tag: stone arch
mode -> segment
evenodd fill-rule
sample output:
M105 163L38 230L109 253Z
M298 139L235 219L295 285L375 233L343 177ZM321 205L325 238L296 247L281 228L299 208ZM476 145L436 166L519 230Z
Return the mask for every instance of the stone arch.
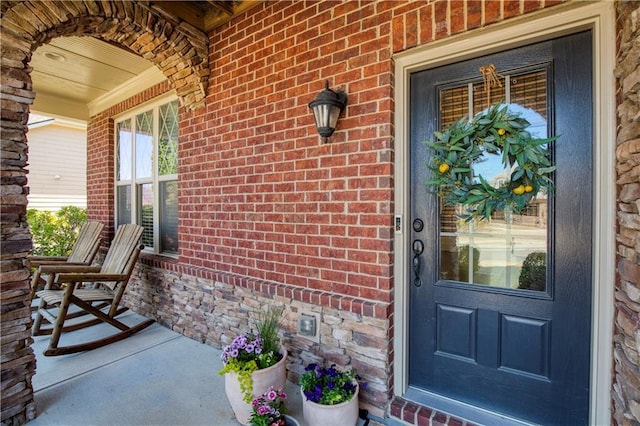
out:
M0 240L1 246L0 271L0 332L3 342L2 387L3 403L1 420L4 425L21 424L36 417L31 380L35 372L35 357L31 348L30 321L29 273L25 260L32 243L26 220L27 196L27 125L29 108L35 97L32 87L29 64L32 54L37 47L59 36L91 36L123 46L152 62L163 72L180 98L183 106L193 109L204 105L208 75L208 37L202 32L155 7L149 2L136 2L124 0L100 1L18 1L6 0L0 3L0 31L3 40L0 45L2 78L0 82L1 106L0 136L1 142L0 169Z

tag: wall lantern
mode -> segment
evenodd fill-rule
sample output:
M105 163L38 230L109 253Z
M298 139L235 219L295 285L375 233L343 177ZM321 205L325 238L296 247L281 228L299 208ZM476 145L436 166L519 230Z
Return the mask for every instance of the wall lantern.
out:
M337 91L330 90L328 79L325 83L325 88L314 100L309 103L309 107L313 110L316 125L318 133L324 138L325 144L328 138L332 135L335 130L339 116L346 106L347 102L347 94L341 90Z

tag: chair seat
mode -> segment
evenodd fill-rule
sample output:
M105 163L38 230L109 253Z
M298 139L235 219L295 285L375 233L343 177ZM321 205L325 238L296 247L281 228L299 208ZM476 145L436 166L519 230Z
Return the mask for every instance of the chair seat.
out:
M72 293L78 298L86 302L103 301L110 301L114 298L114 294L109 291L101 289L77 289ZM61 303L65 290L43 290L37 292L37 296L44 300L48 304L56 304Z

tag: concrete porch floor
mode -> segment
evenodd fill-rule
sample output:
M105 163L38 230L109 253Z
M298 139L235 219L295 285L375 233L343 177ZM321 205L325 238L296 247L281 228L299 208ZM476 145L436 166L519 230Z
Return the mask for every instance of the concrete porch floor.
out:
M192 340L157 324L153 324L148 328L127 339L90 351L55 357L45 357L42 353L48 345L49 336L35 336L33 347L37 360L36 373L33 379L34 397L38 415L28 425L84 425L186 425L239 426L225 396L223 377L217 374L222 365L219 350ZM108 335L114 331L113 327L103 324L94 327L63 334L60 345L73 344L93 339L100 334ZM286 387L288 412L302 424L301 394L295 384L288 381ZM127 313L118 318L129 324L134 324L145 319L135 313Z

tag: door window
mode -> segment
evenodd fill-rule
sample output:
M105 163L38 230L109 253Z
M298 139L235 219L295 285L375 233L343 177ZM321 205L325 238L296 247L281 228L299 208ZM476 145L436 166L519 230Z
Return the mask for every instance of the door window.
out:
M508 211L498 211L487 221L466 221L457 217L464 211L462 206L442 206L440 213L440 260L439 279L502 288L541 291L547 291L548 214L549 202L546 192L540 191L528 206L519 215ZM544 68L499 76L498 84L492 86L481 80L439 89L440 128L444 129L463 116L472 117L496 103L507 103L510 111L518 113L530 122L528 130L535 138L548 138L548 89L547 78L548 70ZM504 170L499 155L486 153L483 161L473 165L473 176L481 175L494 186L498 187L509 182L511 170Z

